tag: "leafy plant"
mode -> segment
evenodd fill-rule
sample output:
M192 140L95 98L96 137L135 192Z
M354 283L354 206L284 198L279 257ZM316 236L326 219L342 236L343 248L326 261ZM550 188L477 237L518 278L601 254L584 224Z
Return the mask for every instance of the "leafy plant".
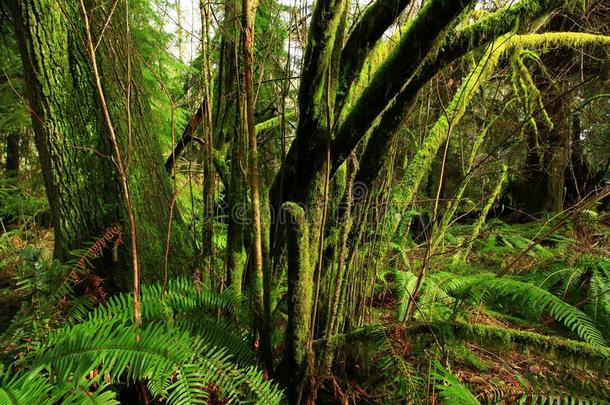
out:
M592 319L581 310L567 303L558 297L543 289L527 282L509 278L497 278L494 273L480 274L460 277L445 273L438 276L445 278L443 285L448 294L463 299L471 298L478 302L484 302L491 303L502 308L539 319L548 314L567 328L577 334L580 338L589 343L605 346L607 341Z
M196 317L180 317L194 310L205 318L206 308L229 310L230 302L228 298L197 289L193 284L182 279L171 281L163 299L159 299L160 285L143 288L143 328L136 328L131 321L131 295L121 294L110 299L108 305L102 306L91 312L86 321L52 331L45 340L37 344L15 366L26 369L11 377L5 376L0 390L15 403L25 403L34 396L43 403L73 400L78 392L91 392L101 403L113 403L114 397L108 390L111 385L144 382L154 397L166 399L168 404L205 403L212 392L219 397L234 401L245 400L258 403L280 403L283 394L272 382L268 381L244 351L243 336L227 333L227 323L213 323L208 318L204 328L197 325Z

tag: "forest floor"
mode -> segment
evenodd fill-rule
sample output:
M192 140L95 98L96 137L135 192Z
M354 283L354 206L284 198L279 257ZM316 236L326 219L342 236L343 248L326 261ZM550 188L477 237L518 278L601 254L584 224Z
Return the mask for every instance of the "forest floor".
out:
M430 375L432 357L439 359L443 365L483 403L499 398L506 404L524 397L533 398L537 395L558 400L566 393L576 400L581 399L577 393L590 391L591 386L599 386L601 390L610 389L610 352L604 349L596 360L583 355L579 358L580 349L569 332L547 312L535 321L516 316L520 311L509 307L529 304L516 298L506 307L480 304L468 307L449 322L435 320L434 309L422 306L418 322L412 326L396 322L396 314L399 310L400 300L396 281L391 273L384 273L372 304L373 310L367 322L380 323L385 326L395 354L404 359L409 366L414 378ZM532 274L540 273L550 277L556 269L571 266L577 269L584 258L591 258L607 271L610 258L610 215L591 218L583 217L542 240L531 253L519 259L509 277L513 279L536 279ZM469 260L467 273L482 272L496 273L518 257L521 251L537 236L550 227L548 222L536 222L508 225L496 220L488 225L475 242ZM553 291L558 295L570 302L571 289L583 291L589 288L591 272L584 270L571 281L555 286ZM375 386L369 378L365 387L354 381L349 395L354 402L361 401L379 403L375 398L384 395L366 389ZM465 271L441 256L427 271L449 271L460 273ZM426 246L420 246L409 251L409 260L413 262L424 257ZM449 239L458 239L468 233L468 226L457 226ZM539 395L552 385L553 394ZM435 403L439 399L434 397L423 400L428 403ZM428 318L422 316L429 310ZM523 389L529 385L529 393Z
M404 272L405 263L419 263L425 252L425 246L410 242L404 261L379 272L369 314L362 323L384 331L385 349L381 349L371 339L371 348L362 351L362 344L336 360L339 370L326 388L327 402L346 400L353 403L386 403L391 390L397 390L395 395L402 395L392 379L397 366L403 368L403 378L397 383L404 389L413 391L412 383L419 387L434 384L429 376L434 374L433 360L437 360L474 394L483 403L497 397L518 399L524 395L525 381L529 382L531 397L537 392L531 381L538 381L543 391L552 381L553 393L591 391L590 386L610 388L610 351L593 352L547 312L537 319L526 318L519 310L519 305L526 305L519 296L511 300L487 305L483 301L461 306L454 316L447 316L447 296L424 297L412 322L398 321L402 297L396 271ZM557 269L578 268L587 257L604 265L610 264L610 215L590 221L586 218L571 224L545 239L529 254L522 258L508 278L542 285ZM431 261L427 271L433 276L444 272L459 275L478 273L494 274L515 259L527 245L549 225L545 221L510 226L497 220L490 222L475 242L467 265L454 263L444 254ZM20 309L20 295L15 280L24 263L35 263L39 268L52 257L53 233L50 229L30 225L6 230L0 237L0 304L0 335ZM555 285L552 290L566 301L574 303L590 281L592 270L584 267L574 282ZM468 235L469 225L452 227L446 247L449 252L452 243L457 243ZM14 355L15 346L10 342L1 342L0 356ZM431 396L418 399L429 404L438 402L433 389ZM384 368L389 358L392 365ZM438 314L440 305L445 311Z

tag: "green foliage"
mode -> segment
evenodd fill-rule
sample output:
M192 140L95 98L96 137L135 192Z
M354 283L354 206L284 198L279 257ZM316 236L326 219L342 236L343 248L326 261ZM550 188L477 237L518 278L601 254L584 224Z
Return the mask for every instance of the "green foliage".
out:
M11 25L12 24L2 24L0 31L0 133L3 134L15 131L19 131L30 126L30 119L28 110L22 96L25 92L25 83L23 77L21 60L18 52L17 39Z
M316 2L310 21L307 8L297 10L271 0L260 4L254 34L257 114L263 191L273 179L289 179L270 200L275 209L292 196L300 204L283 204L294 221L286 228L264 223L264 266L272 275L270 296L273 351L268 370L290 368L288 388L317 380L344 402L432 402L476 404L485 401L580 401L579 390L519 375L522 387L489 381L482 392L454 366L493 376L496 362L520 351L573 361L579 369L607 370L610 357L606 344L610 333L610 265L606 249L580 245L566 234L549 236L530 250L511 277L498 278L495 273L556 222L512 226L486 219L502 193L506 174L519 166L510 149L513 115L526 119L536 135L539 125L554 126L542 102L545 89L536 87L538 73L554 80L544 64L544 54L568 46L609 45L608 37L578 33L518 34L530 30L543 33L545 21L529 22L573 1L522 0L499 9L495 2L483 2L469 13L471 1L437 0L413 4L405 13L389 14L369 43L355 48L366 61L345 64L344 35L358 36L358 10L345 1ZM213 280L179 278L141 287L142 327L134 327L134 297L128 293L93 298L84 282L103 253L123 254L115 240L77 252L78 260L64 264L48 261L40 248L13 249L9 241L15 230L0 236L0 304L8 308L2 319L13 319L0 338L4 367L0 366L0 403L115 403L125 386L148 390L159 403L281 403L282 393L258 368L256 348L268 326L252 313L251 298L223 287L228 228L225 215L218 215L213 222ZM133 122L152 122L145 135L126 145L133 194L146 203L135 210L161 212L149 199L159 193L164 208L172 193L138 188L151 173L136 161L140 157L157 165L153 156L130 148L159 138L165 150L188 121L188 113L201 104L201 56L188 66L171 55L165 16L167 1L129 1L129 36L109 45L142 69L129 78L146 90L132 103L151 117L134 113ZM241 81L220 73L240 74L242 61L228 47L240 12L227 3L212 5L211 27L207 50L213 84L214 163L218 172L215 205L245 201L244 190L229 193L230 175L250 174L229 151L242 130L237 109L242 107ZM320 223L311 205L320 204L326 141L330 140L331 168L351 153L364 161L369 146L383 169L369 171L371 199L354 200L345 224L340 206L347 183L363 173L343 170L332 179L327 224ZM196 141L183 156L194 159L188 174L176 172L173 236L184 237L179 218L189 214L194 248L201 250L204 190ZM24 86L12 35L0 55L12 83L0 78L0 132L20 128L26 112L9 88ZM23 224L49 207L14 182L0 183L0 216ZM72 178L109 179L110 159L75 166L75 174L51 179L75 201L60 198L62 215L99 187L73 187ZM93 150L101 123L84 114L70 133L70 119L46 136L56 136ZM83 57L60 82L43 83L50 107L69 119L74 103L55 103L90 65ZM117 101L110 114L118 121L131 87L103 85ZM478 199L483 207L473 225L450 225L459 208L477 208ZM140 251L144 276L162 257L164 243ZM65 149L50 157L59 170L88 152ZM139 227L141 241L164 240L167 221L155 232L147 232L148 220ZM111 199L109 204L82 214L92 219L121 208L120 201ZM417 216L425 217L426 245L409 233ZM356 83L334 98L343 69L349 70ZM437 185L439 201L411 204L429 176L425 194L432 196ZM99 55L108 72L122 68L102 46ZM60 36L73 33L56 12L41 33L61 22ZM569 80L580 83L597 66L581 64L580 77L568 70ZM394 122L378 126L390 140L364 136L387 118ZM79 57L53 38L62 61ZM393 135L399 122L412 139L407 144ZM296 65L304 65L298 86L291 80ZM102 2L92 14L103 17L111 5ZM252 244L248 226L243 227L244 248ZM405 318L412 296L417 304L413 317ZM379 0L364 15L394 2ZM584 125L580 136L604 132ZM440 200L449 201L442 217L437 216ZM599 215L587 213L583 220L600 222ZM279 131L281 110L289 123ZM523 111L511 111L516 95ZM309 26L308 43L302 44L304 26ZM377 215L390 203L388 219ZM321 359L336 359L330 370ZM243 258L244 276L251 266ZM181 255L170 245L169 256ZM501 61L511 57L507 70ZM442 167L438 180L434 168Z
M439 392L440 397L443 399L442 404L453 405L478 405L480 403L474 394L465 386L450 372L442 366L438 360L435 360L434 364L435 370L431 373L437 382L435 387Z
M403 321L406 315L407 307L412 294L413 294L417 278L413 273L409 272L403 272L396 270L394 274L396 284L397 296L397 318L399 321Z
M610 260L606 257L586 253L571 265L561 261L557 262L545 269L538 270L528 277L532 283L536 283L542 288L552 291L563 299L580 308L591 317L605 335L610 334Z
M579 309L563 301L558 297L541 288L529 283L509 278L498 278L492 273L469 276L457 277L451 274L440 274L439 277L444 278L443 286L449 294L463 299L468 298L484 302L503 303L502 308L529 316L539 318L547 314L574 332L582 339L590 344L606 345L606 340L591 318Z
M155 286L143 289L143 313L144 325L141 329L132 325L129 309L132 305L128 294L113 297L108 304L93 311L86 321L52 331L44 340L34 345L32 349L18 364L31 370L4 382L3 390L18 399L17 404L26 401L31 392L22 390L26 381L35 381L39 387L35 393L40 401L52 403L65 396L67 391L88 390L94 382L107 382L121 384L145 381L152 395L173 404L194 403L205 403L212 389L219 397L234 401L245 400L260 403L279 403L283 395L254 365L240 366L244 361L243 352L230 350L239 346L227 338L226 326L203 324L205 333L197 334L197 327L193 325L187 327L176 319L180 313L212 307L216 310L229 307L228 301L200 290L183 280L171 282L163 300L159 300L161 287ZM105 389L103 385L92 391L101 396ZM192 317L188 322L197 323ZM95 377L91 377L91 371L95 371ZM103 394L110 400L110 394ZM50 390L50 381L54 381Z
M34 344L43 340L50 331L61 326L73 316L87 312L91 307L91 300L86 296L74 298L73 285L68 281L70 268L48 260L42 256L42 250L31 245L27 245L22 248L14 248L10 255L5 258L0 259L0 266L11 270L2 283L3 287L0 291L0 301L3 305L3 309L11 319L0 331L1 358L10 357L25 352ZM66 297L72 298L69 306L62 306ZM12 313L9 308L14 308Z
M49 210L47 199L28 192L25 187L12 179L0 178L0 217L7 226L7 221L18 223L22 225L27 224L34 223L36 216Z

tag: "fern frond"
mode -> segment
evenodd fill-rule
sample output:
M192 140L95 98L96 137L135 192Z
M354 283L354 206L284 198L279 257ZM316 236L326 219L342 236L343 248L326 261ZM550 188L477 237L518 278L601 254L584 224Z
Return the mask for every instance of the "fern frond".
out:
M228 293L220 294L202 289L197 289L189 278L180 278L172 280L168 283L167 291L163 294L161 284L143 286L141 293L141 313L143 321L165 319L170 319L176 314L189 312L197 309L222 310L228 313L234 313L234 304L233 295ZM131 294L120 294L110 298L107 304L99 307L90 313L88 322L103 322L109 319L118 319L129 320L133 319L133 298Z
M397 299L397 318L399 321L403 321L406 314L407 309L410 298L413 293L417 281L417 277L413 273L409 272L402 272L398 270L394 270L394 276L396 281Z
M474 394L465 386L450 372L442 366L436 359L434 363L435 370L430 375L435 378L436 382L435 387L438 391L441 398L443 398L443 404L464 405L479 405L480 403Z
M497 278L492 273L461 277L447 276L445 286L447 293L451 295L464 297L473 295L486 302L496 302L500 298L507 298L511 303L516 305L515 309L521 310L526 309L539 318L548 312L552 317L577 334L580 338L589 343L604 346L606 342L604 337L590 317L579 309L563 301L558 297L543 289L532 284L508 278Z
M169 404L198 403L206 402L207 394L204 387L212 386L217 388L221 396L237 401L244 399L264 403L279 403L283 393L271 382L265 380L261 372L254 367L242 369L231 361L231 356L225 348L219 348L206 343L200 338L182 330L169 328L165 323L150 323L141 329L121 320L110 320L105 322L87 322L60 330L51 334L45 343L36 349L31 362L34 367L46 367L54 380L67 384L71 381L76 386L86 379L87 375L93 371L115 383L121 383L148 380L151 393L156 396L167 398Z
M0 384L0 404L22 404L26 405L34 403L52 404L50 395L53 387L44 377L41 372L43 368L41 367L30 371L19 373L15 375L11 378L7 375L4 376L3 380Z

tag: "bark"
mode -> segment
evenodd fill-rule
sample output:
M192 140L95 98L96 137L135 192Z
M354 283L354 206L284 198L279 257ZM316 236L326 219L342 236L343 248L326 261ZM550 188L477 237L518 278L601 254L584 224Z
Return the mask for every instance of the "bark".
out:
M254 272L253 277L252 290L254 298L255 312L259 317L259 330L261 337L262 354L266 369L271 371L272 367L270 332L270 286L271 282L269 268L264 269L263 256L263 244L261 222L261 207L256 130L255 123L255 104L253 82L253 59L254 27L256 11L258 4L257 0L242 0L242 35L244 60L243 81L245 100L245 114L248 143L249 180L252 217L252 247Z
M14 131L7 134L6 155L6 159L5 172L8 177L16 176L19 174L20 160L20 145L21 135L18 131Z
M85 48L85 31L78 3L53 0L10 1L23 61L36 144L39 155L55 233L54 255L61 260L67 260L71 251L93 240L114 223L128 224L128 211L122 195L121 185L112 157L113 151L95 83L91 63ZM148 102L140 87L141 73L137 63L128 66L132 43L125 25L125 5L120 1L96 51L101 82L120 151L125 158L125 171L131 186L130 192L138 229L138 246L148 254L142 257L143 282L162 279L164 264L164 244L169 216L170 189L163 168L158 139L151 132ZM97 271L107 279L107 286L125 289L131 285L130 271L132 267L124 251L118 264L108 260ZM173 226L176 231L171 243L170 267L176 275L186 270L185 259L190 249L179 230L180 226ZM94 41L101 37L101 24L105 21L110 5L90 0L86 5L90 16Z

